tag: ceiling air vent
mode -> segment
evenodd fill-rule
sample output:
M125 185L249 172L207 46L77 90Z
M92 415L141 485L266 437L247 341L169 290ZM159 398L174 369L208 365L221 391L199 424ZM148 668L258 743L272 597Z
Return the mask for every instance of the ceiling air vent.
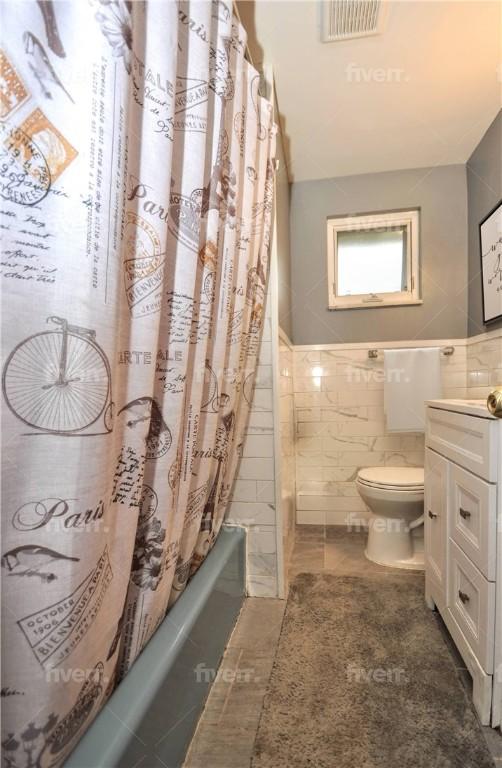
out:
M385 0L321 0L321 38L323 42L331 42L373 35L382 32L383 14Z

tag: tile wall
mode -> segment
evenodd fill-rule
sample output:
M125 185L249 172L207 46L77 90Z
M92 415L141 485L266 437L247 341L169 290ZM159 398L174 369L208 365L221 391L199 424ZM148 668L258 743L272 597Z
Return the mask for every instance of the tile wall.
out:
M272 339L271 332L270 295L268 295L266 313L253 395L248 424L243 444L243 451L226 516L226 523L241 525L247 527L247 587L249 596L276 597L278 592L277 538L275 486L274 435L272 363Z
M355 479L359 468L366 466L423 465L424 439L422 434L390 434L386 432L383 408L383 358L368 360L368 346L330 345L319 347L293 347L281 337L279 344L279 365L281 472L281 496L276 503L273 367L273 347L270 311L267 309L254 393L242 456L227 515L227 522L248 528L248 591L251 596L276 597L279 592L279 571L287 562L294 540L294 519L301 524L334 524L360 526L367 518L367 511L356 490ZM430 344L454 345L454 356L441 358L443 396L447 398L485 398L492 387L502 383L502 334L501 330L467 340L444 340ZM283 557L278 553L277 542L282 537ZM281 519L277 522L277 506L281 504ZM399 346L412 346L417 342L409 341Z
M288 566L294 545L296 514L296 472L295 449L295 432L296 424L294 406L294 386L293 382L294 354L292 345L284 334L280 334L279 343L279 373L280 395L281 481L281 500L282 518L284 582L287 583Z
M475 337L469 341L467 348L467 397L472 399L485 398L495 386L502 386L502 330L500 329L491 333L485 334L483 338L479 340Z
M374 360L368 358L368 347L340 345L318 348L296 347L294 353L295 368L294 373L296 424L297 522L307 524L362 525L369 515L354 485L359 468L367 466L424 466L424 434L390 434L386 431L383 406L383 354ZM447 398L465 397L467 369L465 341L455 343L455 353L452 357L441 356L443 396ZM404 342L398 346L413 346L413 342ZM441 346L454 342L440 341Z

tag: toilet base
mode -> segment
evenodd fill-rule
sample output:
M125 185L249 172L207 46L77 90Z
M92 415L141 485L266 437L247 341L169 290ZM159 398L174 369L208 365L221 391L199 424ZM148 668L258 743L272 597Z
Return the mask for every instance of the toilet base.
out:
M367 544L365 555L367 559L377 564L387 567L420 571L425 569L424 560L423 537L423 529L409 530L406 520L383 518L373 514L369 522L369 528Z
M412 557L405 560L399 560L390 562L381 560L373 559L375 558L369 556L367 548L365 551L365 555L367 559L376 564L388 567L400 569L406 569L420 571L425 571L424 555L423 551L415 553Z

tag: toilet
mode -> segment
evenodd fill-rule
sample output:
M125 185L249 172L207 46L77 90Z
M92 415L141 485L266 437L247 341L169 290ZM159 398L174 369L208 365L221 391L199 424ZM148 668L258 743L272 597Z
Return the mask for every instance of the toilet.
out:
M424 469L417 467L371 467L362 469L358 472L356 486L361 497L371 512L367 545L365 553L369 560L382 565L405 569L424 570L423 535L424 491Z

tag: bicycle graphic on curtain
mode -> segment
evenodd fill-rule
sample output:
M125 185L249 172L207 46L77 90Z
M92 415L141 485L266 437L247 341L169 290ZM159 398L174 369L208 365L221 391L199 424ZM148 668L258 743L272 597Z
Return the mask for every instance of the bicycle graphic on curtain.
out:
M46 319L54 328L34 334L20 343L9 356L4 367L2 382L5 399L11 411L28 426L42 433L65 435L79 434L88 429L102 417L104 434L112 431L111 375L109 363L103 350L96 341L96 334L94 330L70 324L64 317L51 316ZM86 434L102 434L94 431Z

